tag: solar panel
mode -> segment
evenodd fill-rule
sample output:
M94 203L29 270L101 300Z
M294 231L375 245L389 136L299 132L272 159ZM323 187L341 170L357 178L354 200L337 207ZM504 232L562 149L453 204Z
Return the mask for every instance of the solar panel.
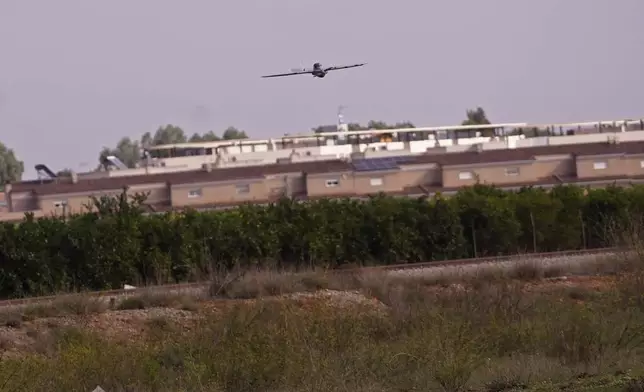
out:
M398 169L398 161L402 160L407 157L384 157L382 158L376 158L362 159L353 161L353 165L356 171L370 171L389 170Z
M396 160L397 164L405 163L409 162L413 162L415 157L411 156L399 156L393 158Z

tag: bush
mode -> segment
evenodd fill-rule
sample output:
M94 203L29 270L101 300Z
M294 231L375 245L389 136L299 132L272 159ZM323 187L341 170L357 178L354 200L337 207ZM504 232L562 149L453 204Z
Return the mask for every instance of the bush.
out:
M74 291L120 288L124 283L142 285L191 281L218 273L251 268L273 268L295 270L303 268L337 268L349 265L408 263L469 257L601 247L614 243L616 233L622 233L644 210L641 187L594 189L585 190L575 186L560 186L550 191L536 188L525 188L515 192L505 192L490 186L477 185L459 191L455 196L412 199L379 195L364 201L345 199L324 200L301 203L286 198L267 206L245 205L235 210L145 215L141 206L145 199L140 194L130 201L125 197L95 199L89 212L68 217L36 219L28 216L22 223L0 223L0 298L19 297Z

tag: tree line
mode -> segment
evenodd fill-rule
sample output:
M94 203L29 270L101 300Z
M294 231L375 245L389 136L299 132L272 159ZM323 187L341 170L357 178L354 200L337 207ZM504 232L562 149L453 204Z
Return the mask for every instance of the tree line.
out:
M377 195L365 201L345 199L298 202L286 198L267 206L246 205L234 210L202 212L192 211L150 215L145 213L145 195L95 198L87 212L69 217L35 219L28 215L22 223L1 223L0 228L0 298L17 297L87 289L93 290L119 288L124 284L157 284L189 281L241 267L303 268L310 267L338 268L344 265L368 265L418 262L471 257L603 247L610 246L629 228L638 227L644 208L644 187L587 189L571 185L560 185L549 191L539 188L526 188L512 192L485 185L475 185L448 197L399 198Z
M103 147L98 156L98 165L95 170L105 170L105 157L112 155L116 156L129 167L134 167L141 157L141 148L158 145L191 142L197 142L244 139L249 137L246 132L230 126L220 136L212 130L203 134L195 133L190 136L179 126L168 124L158 128L154 133L146 132L138 139L127 137L121 138L114 147ZM24 171L24 162L20 160L14 150L0 142L0 191L7 182L21 181ZM383 121L371 120L365 126L358 123L348 124L349 130L411 128L415 127L411 122L401 122L390 124ZM484 124L490 123L483 109L479 107L475 109L466 111L466 118L461 125ZM67 168L57 170L57 174L62 176L69 175L71 171ZM321 126L311 129L315 132L322 132L328 127Z
M413 123L408 121L398 122L392 124L379 120L371 120L365 125L358 123L348 123L346 128L350 131L373 130L382 130L406 128L417 128ZM491 124L484 109L481 107L477 107L474 109L470 109L466 110L466 119L461 122L461 125L482 125ZM329 132L329 130L335 128L335 126L320 126L312 128L313 133ZM488 136L494 136L494 129L483 129L481 134L491 134Z
M212 131L201 134L195 133L189 137L181 127L172 124L168 124L157 129L154 134L147 132L142 135L139 140L132 139L128 137L123 137L114 148L103 147L99 155L99 170L105 168L105 157L112 155L118 157L123 163L129 167L135 167L141 158L141 149L154 146L166 144L173 144L191 142L199 142L242 139L248 138L246 133L234 127L229 127L223 132L221 136Z

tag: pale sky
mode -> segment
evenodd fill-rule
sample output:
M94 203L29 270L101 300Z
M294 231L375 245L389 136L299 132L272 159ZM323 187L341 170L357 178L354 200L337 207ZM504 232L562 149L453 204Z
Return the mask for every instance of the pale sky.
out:
M123 136L137 137L168 122L182 127L189 134L211 130L221 133L229 124L244 130L252 137L267 137L306 131L315 126L336 123L337 106L344 104L346 121L365 123L371 119L393 122L410 120L418 126L447 125L462 122L466 108L482 105L492 122L558 122L638 118L644 116L644 26L641 22L644 6L643 0L448 0L216 0L0 0L0 140L15 150L26 166L26 178L35 177L34 164L45 163L54 171L68 167L79 171L94 168L102 145L113 146ZM368 62L365 67L331 73L321 80L307 75L262 80L259 76L312 65L315 61L326 65Z

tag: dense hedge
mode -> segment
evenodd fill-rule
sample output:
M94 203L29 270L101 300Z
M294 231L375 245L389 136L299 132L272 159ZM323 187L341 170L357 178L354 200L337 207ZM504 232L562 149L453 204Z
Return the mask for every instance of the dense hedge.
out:
M15 297L73 290L119 288L123 283L144 284L187 281L239 265L271 265L279 267L338 266L348 263L400 263L539 251L549 251L606 246L644 211L644 187L587 190L574 186L560 186L549 192L536 188L526 188L516 192L506 192L492 187L477 185L448 198L412 199L377 196L368 201L328 200L300 203L286 199L269 206L249 206L227 211L148 215L142 214L141 197L94 200L93 212L66 218L28 219L18 224L8 223L0 224L0 297Z

